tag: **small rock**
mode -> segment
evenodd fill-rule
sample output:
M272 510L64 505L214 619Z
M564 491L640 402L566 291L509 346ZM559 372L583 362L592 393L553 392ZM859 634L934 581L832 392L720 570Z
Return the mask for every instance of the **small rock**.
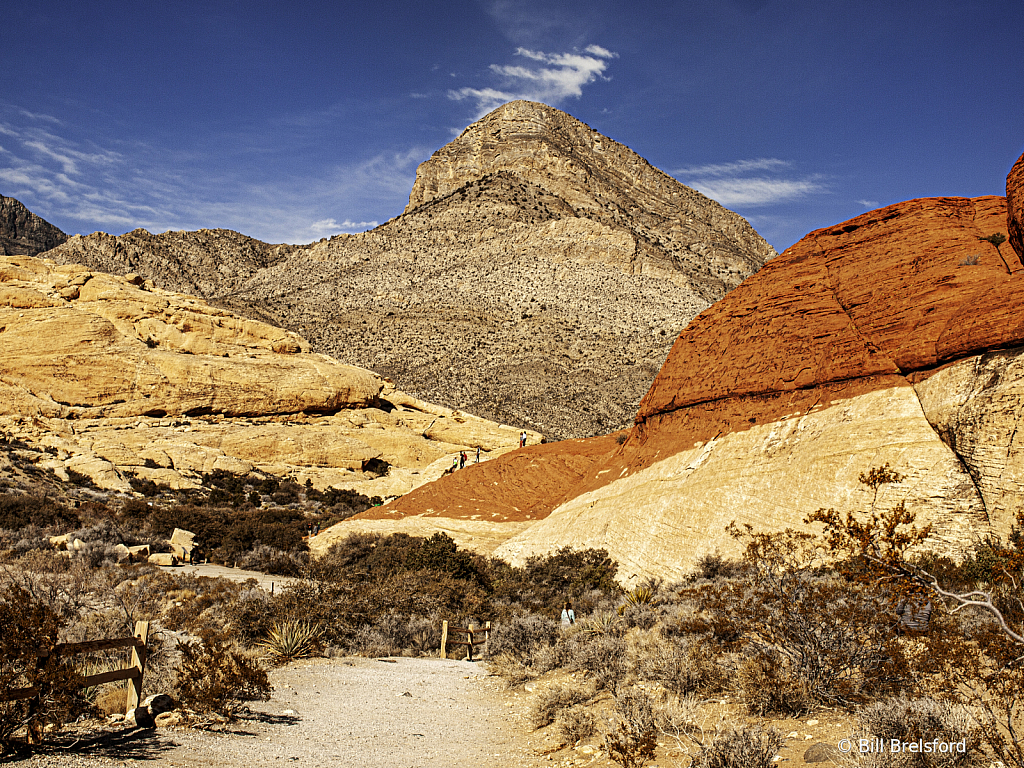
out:
M110 715L107 719L108 724L114 724L119 723L125 720L125 715L118 713Z
M181 725L184 721L183 715L177 711L167 711L156 716L155 723L157 727L171 727Z
M806 725L811 726L815 726L819 724L819 722L817 719L814 719L807 721Z
M798 738L800 734L796 731L791 731L787 736L787 738Z
M292 716L296 715L298 713L294 710L290 709L287 709L282 712L283 715L287 715Z

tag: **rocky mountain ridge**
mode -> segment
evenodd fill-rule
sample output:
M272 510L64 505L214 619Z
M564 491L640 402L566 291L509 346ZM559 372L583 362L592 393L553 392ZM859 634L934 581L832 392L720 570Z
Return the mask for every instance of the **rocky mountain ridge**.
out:
M68 239L67 235L59 229L30 211L18 200L0 195L0 255L35 255L59 246Z
M511 102L482 119L420 166L406 212L368 233L338 236L306 246L271 246L224 230L156 235L138 231L114 238L100 234L73 239L46 255L60 263L79 263L118 274L136 272L167 289L196 292L221 307L297 332L310 340L313 349L376 371L419 398L560 438L600 434L628 424L680 328L775 254L744 220L657 170L630 151L556 109L529 102Z

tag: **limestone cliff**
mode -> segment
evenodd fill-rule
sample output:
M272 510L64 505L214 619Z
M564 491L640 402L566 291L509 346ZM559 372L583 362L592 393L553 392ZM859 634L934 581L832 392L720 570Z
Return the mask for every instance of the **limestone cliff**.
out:
M315 487L352 488L370 496L395 496L441 475L458 452L479 449L486 460L518 445L519 430L424 402L399 391L376 374L309 351L309 342L293 333L234 315L195 298L158 289L138 276L120 277L25 256L0 256L0 439L8 435L44 452L42 464L67 478L70 470L87 476L102 487L127 491L135 478L179 488L197 487L203 474L219 470L242 474L256 472L312 482ZM540 442L541 434L529 433L530 443ZM382 477L381 461L391 468Z
M0 195L0 255L34 255L56 247L68 239L67 235L59 229L30 211L16 199Z
M306 246L271 246L225 231L152 235L139 230L116 238L104 235L75 238L47 255L61 263L79 263L121 274L136 272L164 287L197 292L221 307L296 331L309 339L313 349L378 372L418 397L560 438L606 433L629 423L681 327L776 254L743 219L654 168L636 154L556 109L528 102L512 102L485 117L421 165L405 213L365 234L339 236Z

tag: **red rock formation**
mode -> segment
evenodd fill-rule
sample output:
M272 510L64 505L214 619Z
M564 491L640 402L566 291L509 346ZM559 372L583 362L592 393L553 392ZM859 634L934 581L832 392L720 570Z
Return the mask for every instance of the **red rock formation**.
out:
M1013 167L1008 175L1006 183L1007 215L1007 229L1010 244L1020 260L1024 265L1024 154L1022 154Z
M477 518L485 522L500 523L542 519L559 504L568 499L581 482L591 479L597 465L602 464L616 448L618 433L584 440L569 440L526 447L481 464L469 464L465 468L419 488L383 507L372 508L356 517L365 520L391 519L417 515L463 519Z

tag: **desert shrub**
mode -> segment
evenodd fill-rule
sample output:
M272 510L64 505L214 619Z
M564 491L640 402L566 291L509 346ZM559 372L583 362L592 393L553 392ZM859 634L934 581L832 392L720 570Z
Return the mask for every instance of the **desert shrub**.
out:
M798 715L812 710L816 702L806 688L786 656L768 650L758 651L744 659L738 670L736 679L737 687L750 713L761 716L772 714Z
M858 726L854 736L854 745L861 738L882 740L885 748L880 752L867 752L860 755L855 748L852 763L867 768L951 768L958 766L972 766L981 762L981 733L974 718L968 709L962 705L930 699L911 700L900 698L875 703L858 711ZM890 741L915 742L919 740L926 742L964 742L964 753L933 751L929 753L893 752L889 749Z
M263 544L257 544L253 549L238 556L236 563L239 568L270 574L296 577L301 575L304 568L309 562L309 556L307 552L287 551Z
M555 719L555 725L561 737L563 744L574 744L593 735L597 732L597 718L584 705L574 705L559 711Z
M215 627L223 627L228 623L231 612L243 587L238 583L222 578L182 578L177 580L175 589L169 589L164 596L174 601L172 605L163 615L163 623L169 630L185 630L196 633Z
M59 727L88 707L79 693L81 678L70 658L52 653L64 621L52 608L18 585L10 583L0 594L0 690L7 692L15 689L35 687L38 692L34 698L0 702L0 749L8 749L17 730L24 726L36 741L41 738L46 726ZM48 654L43 662L39 663L40 652Z
M350 653L369 656L389 656L406 655L415 656L439 652L441 636L440 620L426 617L408 616L392 613L379 618L375 624L359 627L352 636L347 646Z
M614 727L605 736L605 744L611 759L625 768L641 768L655 756L658 730L654 707L648 695L639 688L630 688L621 692L616 698L614 713Z
M544 613L552 617L558 616L564 601L571 598L580 613L593 610L593 605L589 597L591 593L617 595L622 591L614 579L618 567L605 550L575 550L569 547L564 547L549 555L529 557L523 568L515 568L501 561L491 561L489 571L495 594L494 599L520 606L533 612Z
M537 697L531 712L531 724L536 729L552 724L563 710L573 706L586 703L593 697L595 691L594 687L582 686L575 684L556 684L542 690Z
M653 633L643 633L630 647L634 668L639 679L658 683L671 693L680 696L693 694L705 696L723 691L730 685L730 675L722 654L717 652L712 643L706 643L695 637L687 636L661 637Z
M498 624L491 630L486 648L489 659L504 655L527 667L533 665L537 655L542 649L553 646L558 639L559 629L558 623L550 619L532 614L526 615L520 614Z
M732 578L740 575L743 569L741 563L724 558L718 551L712 553L708 553L698 558L692 575L692 579L700 579L712 581L722 578Z
M99 713L105 716L116 714L125 714L126 712L128 697L128 688L124 685L115 686L111 685L98 692L93 702L94 706Z
M772 768L776 763L775 758L784 741L782 735L775 729L757 724L739 725L729 725L719 729L710 740L700 748L693 762L694 768Z
M16 530L32 525L43 527L53 526L64 529L79 525L79 518L76 512L49 498L30 495L2 494L0 498L0 528Z
M604 689L614 691L629 673L626 650L626 642L622 637L615 635L592 635L580 632L570 637L566 644L569 648L569 669L587 674L599 690Z
M181 661L179 678L175 687L175 698L186 708L200 714L218 714L232 718L243 701L268 700L273 689L265 672L255 660L246 656L236 649L227 635L206 630L199 641L180 642Z
M275 602L268 593L258 587L242 588L237 600L225 607L225 617L235 637L246 647L250 646L258 640L268 635L275 621Z

